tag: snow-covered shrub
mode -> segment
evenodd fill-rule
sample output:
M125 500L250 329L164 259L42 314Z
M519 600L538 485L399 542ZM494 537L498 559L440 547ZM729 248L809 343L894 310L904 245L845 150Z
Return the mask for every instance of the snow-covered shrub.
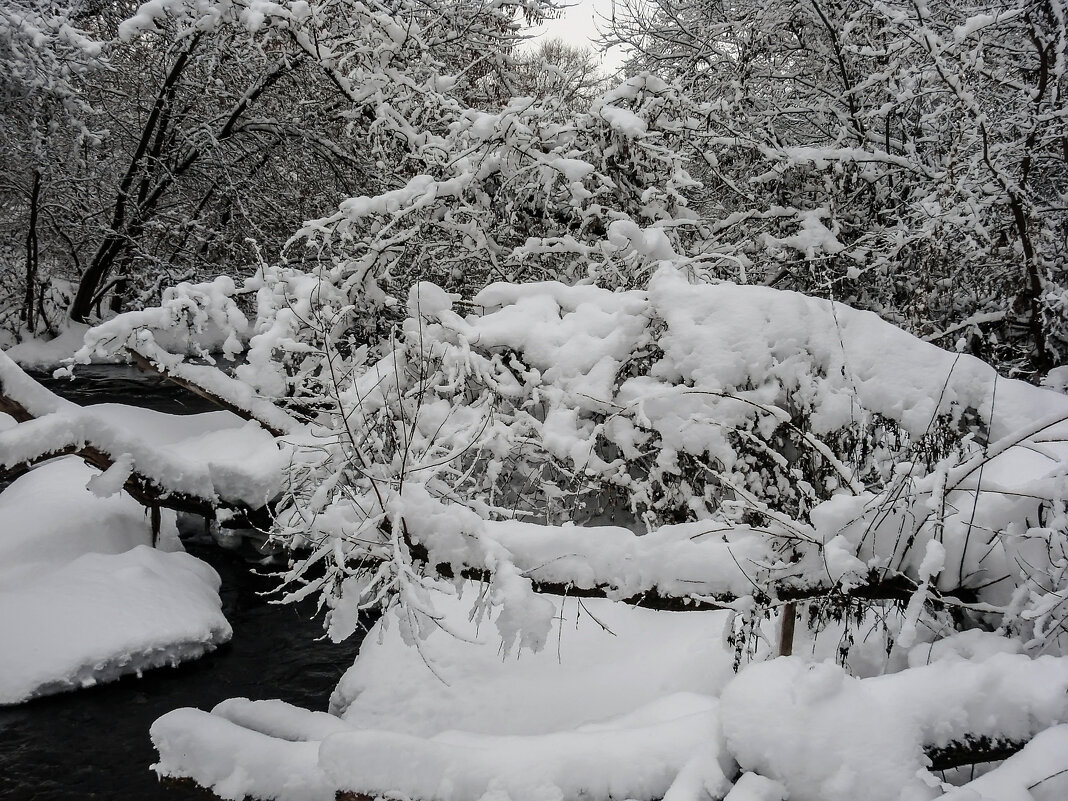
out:
M488 581L481 608L499 607L498 624L506 640L537 646L547 625L535 589L573 586L626 599L652 592L733 606L739 654L754 644L763 617L788 604L803 603L816 627L832 624L848 649L852 619L884 618L888 648L961 627L1000 627L1040 649L1061 650L1061 599L1066 597L1063 448L1068 399L1001 377L981 361L922 342L867 312L770 288L701 282L684 262L660 267L644 289L618 290L554 282L492 284L467 302L426 281L413 285L395 334L373 350L360 340L356 303L368 286L341 264L308 273L292 267L264 267L239 290L231 281L175 288L159 310L125 314L91 332L81 359L128 344L184 378L203 382L285 436L292 449L284 494L275 505L274 540L294 549L298 561L288 573L295 597L320 592L334 637L350 634L360 607L403 604L413 636L433 625L434 574ZM232 379L187 364L159 346L164 340L183 351L200 338L246 352ZM677 539L685 535L707 543L687 559L710 567L680 588ZM640 552L647 563L639 580L627 577L626 561ZM238 309L241 295L256 297L251 321Z
M740 266L754 282L768 282L871 309L916 333L950 346L963 328L978 332L968 342L982 358L1029 371L1057 364L1056 351L1044 342L1057 336L1043 315L1042 294L1063 288L1065 206L1060 200L1068 173L1059 114L1068 85L1065 61L1068 21L1060 6L1033 0L1012 0L982 7L970 3L860 2L813 2L809 0L741 0L729 3L659 0L655 3L617 2L605 37L628 47L634 71L647 68L682 87L700 113L687 143L691 170L704 186L691 199L701 214L704 252L720 256L720 275L735 277Z
M275 534L289 545L311 546L314 552L289 574L298 581L319 561L327 570L298 593L322 592L335 635L351 630L358 607L400 601L413 609L413 632L434 620L425 570L489 579L488 601L513 605L501 632L523 643L522 622L538 627L532 582L565 586L574 582L624 597L671 583L666 557L646 554L648 581L640 586L621 581L610 553L588 553L583 526L564 529L573 545L526 546L493 521L538 521L524 535L548 543L561 523L618 522L609 551L683 523L720 533L729 546L720 558L738 560L722 581L705 574L689 594L696 598L752 596L756 603L738 607L742 649L767 611L796 600L809 603L814 622L843 620L888 603L898 608L892 634L905 646L929 636L916 628L1005 627L1040 649L1061 649L1057 600L1065 597L1063 475L1043 464L1057 465L1068 407L1058 395L1003 379L979 361L920 342L872 315L788 292L732 285L697 285L667 266L653 277L647 290L616 291L555 283L491 285L466 304L430 283L414 286L394 348L376 362L362 363L338 352L318 354L335 381L290 468L290 489ZM590 560L583 578L554 562L576 554Z

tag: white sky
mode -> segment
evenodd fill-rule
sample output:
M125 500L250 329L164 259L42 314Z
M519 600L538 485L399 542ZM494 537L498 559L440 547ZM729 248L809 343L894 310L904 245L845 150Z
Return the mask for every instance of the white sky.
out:
M570 0L572 5L561 18L549 21L533 30L543 38L559 38L575 45L592 47L592 41L597 35L598 20L610 17L612 4L612 0ZM616 47L601 56L601 63L605 71L611 72L622 64L623 54L620 48Z

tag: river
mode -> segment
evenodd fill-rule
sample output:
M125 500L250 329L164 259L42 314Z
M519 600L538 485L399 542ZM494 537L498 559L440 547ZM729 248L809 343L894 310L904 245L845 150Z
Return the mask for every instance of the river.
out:
M156 757L148 733L151 722L168 711L185 705L208 709L228 697L279 698L311 709L325 710L330 692L356 655L360 634L339 645L322 638L321 618L313 617L314 601L284 606L270 603L262 594L276 583L239 552L227 551L209 544L189 542L186 549L213 565L222 578L223 609L234 630L233 641L201 659L175 668L163 668L90 689L43 698L16 707L0 707L0 799L18 801L75 801L80 798L131 801L206 799L212 796L193 786L160 782L150 768ZM42 377L51 389L79 403L120 402L176 413L191 413L213 409L207 402L154 377L146 377L127 367L94 367L80 370L74 383Z

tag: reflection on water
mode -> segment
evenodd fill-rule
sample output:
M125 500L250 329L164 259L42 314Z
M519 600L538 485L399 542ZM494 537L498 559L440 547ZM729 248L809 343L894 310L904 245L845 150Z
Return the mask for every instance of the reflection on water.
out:
M74 379L62 378L53 378L50 372L29 371L29 375L56 393L81 405L108 402L125 403L175 414L188 414L218 410L217 406L210 401L178 387L161 376L143 373L133 366L117 365L87 365L76 367Z
M161 784L149 767L157 758L148 734L152 721L172 709L187 706L209 709L227 697L278 698L312 709L326 710L329 693L356 655L359 634L339 646L323 639L320 619L313 619L314 602L283 606L269 603L261 594L276 585L273 579L256 573L241 555L202 545L189 545L188 551L212 564L223 579L222 597L224 610L235 631L232 642L202 659L174 668L164 668L91 689L49 697L16 707L0 707L0 799L7 801L74 801L79 798L118 801L204 799L211 796L192 786ZM124 402L179 414L213 410L209 402L128 367L95 367L79 368L76 383L44 377L52 390L84 405L99 402Z

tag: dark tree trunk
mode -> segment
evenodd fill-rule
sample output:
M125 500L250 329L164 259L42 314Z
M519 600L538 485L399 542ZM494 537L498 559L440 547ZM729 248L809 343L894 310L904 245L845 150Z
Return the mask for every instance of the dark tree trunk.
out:
M41 184L41 169L34 169L30 200L30 214L26 239L25 276L25 290L22 308L20 312L20 320L25 326L31 336L35 333L36 327L35 313L36 309L35 298L35 290L37 285L38 265L38 248L37 225L38 220Z

